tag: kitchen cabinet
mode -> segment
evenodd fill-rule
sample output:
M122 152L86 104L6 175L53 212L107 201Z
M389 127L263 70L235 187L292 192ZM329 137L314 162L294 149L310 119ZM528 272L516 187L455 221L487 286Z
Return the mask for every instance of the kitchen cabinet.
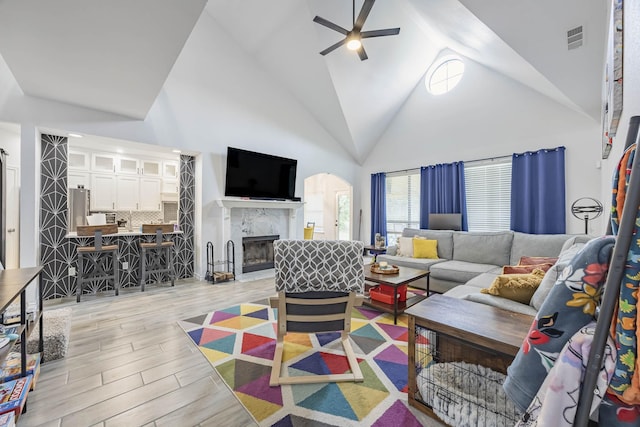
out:
M137 175L139 172L139 164L137 159L131 158L121 157L117 157L117 166L118 164L117 172L121 174Z
M116 159L114 155L104 154L100 154L94 153L92 156L91 172L109 172L114 173L116 170L115 163L116 165Z
M91 174L90 210L95 211L113 211L116 207L117 184L116 175L110 174Z
M179 174L179 163L176 161L163 161L163 172L162 176L165 178L172 178L177 179Z
M161 161L145 160L141 160L141 166L142 170L141 174L144 176L159 177L161 176Z
M116 209L122 211L135 210L139 210L140 180L137 176L118 175L116 181L117 182L116 189Z
M179 190L179 185L178 180L163 179L162 182L162 193L173 194L178 194Z
M69 150L68 157L68 169L73 170L77 170L90 171L90 157L89 153L82 152Z
M157 178L149 178L143 177L140 178L139 197L139 210L146 211L161 211L161 180Z
M83 187L87 189L91 189L90 180L90 174L87 172L75 171L69 170L67 178L68 180L68 188L78 188Z

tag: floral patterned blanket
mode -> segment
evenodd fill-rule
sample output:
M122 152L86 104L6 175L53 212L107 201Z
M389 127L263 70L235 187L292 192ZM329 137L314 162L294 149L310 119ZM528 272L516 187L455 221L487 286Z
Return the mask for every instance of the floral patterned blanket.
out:
M509 370L504 386L505 393L525 412L518 426L548 425L554 419L553 425L572 425L580 392L580 382L584 373L593 336L594 315L602 293L615 238L603 237L589 242L574 258L559 278L539 311L519 352ZM604 365L601 369L592 411L598 407L599 425L614 426L640 426L640 362L637 356L637 340L640 335L640 326L637 321L640 274L640 239L633 237L628 253L617 306L610 329L610 335L604 354ZM612 208L612 230L617 234L628 188L630 174L635 154L635 144L624 153L614 176ZM640 236L640 210L634 220L633 236ZM601 392L608 385L606 393Z
M586 325L595 320L595 310L601 296L615 239L610 236L593 239L586 244L574 257L558 278L534 319L528 334L513 362L508 369L508 374L503 387L507 395L523 413L527 409L565 345L573 335Z

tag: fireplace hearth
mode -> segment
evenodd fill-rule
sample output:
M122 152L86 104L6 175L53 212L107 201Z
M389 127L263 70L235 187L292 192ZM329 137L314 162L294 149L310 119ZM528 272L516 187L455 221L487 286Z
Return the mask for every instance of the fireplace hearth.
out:
M274 268L274 258L273 241L279 239L279 235L268 235L266 236L258 236L242 237L243 259L242 272L245 273Z

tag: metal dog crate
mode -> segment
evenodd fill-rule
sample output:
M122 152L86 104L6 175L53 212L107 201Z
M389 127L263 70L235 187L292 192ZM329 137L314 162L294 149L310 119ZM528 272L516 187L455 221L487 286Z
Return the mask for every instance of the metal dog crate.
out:
M440 295L435 295L408 309L409 321L409 404L430 416L453 426L484 426L513 426L521 416L515 406L507 397L502 388L506 372L527 333L533 317L481 304Z
M498 354L422 327L415 326L415 348L414 352L416 374L415 378L416 384L413 398L431 410L439 419L452 426L491 426L502 427L513 426L520 417L519 413L502 389L505 375L488 367L474 363L465 362L462 353L473 353L475 357L497 361L505 355Z

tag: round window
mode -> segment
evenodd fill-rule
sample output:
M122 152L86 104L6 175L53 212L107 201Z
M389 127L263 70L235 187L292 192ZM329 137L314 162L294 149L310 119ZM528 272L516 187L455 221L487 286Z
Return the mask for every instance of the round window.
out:
M432 66L430 72L426 75L425 83L427 90L434 95L440 95L448 92L454 88L460 81L464 73L464 64L461 59L448 57L450 58L445 58Z

